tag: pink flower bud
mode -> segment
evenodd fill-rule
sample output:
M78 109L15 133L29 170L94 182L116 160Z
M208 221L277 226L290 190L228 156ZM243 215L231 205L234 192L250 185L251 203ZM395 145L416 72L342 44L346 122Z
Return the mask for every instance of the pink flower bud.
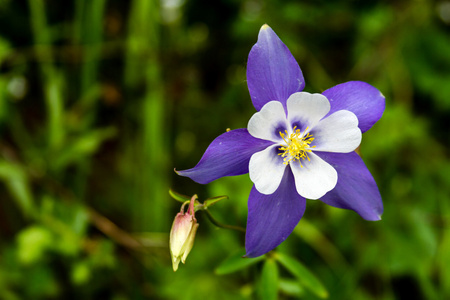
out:
M170 234L170 250L172 259L173 269L175 271L177 270L180 261L185 263L186 258L191 250L193 246L196 232L199 225L195 217L194 212L194 202L197 197L195 194L191 199L188 210L184 214L184 203L180 212L176 216L174 220Z

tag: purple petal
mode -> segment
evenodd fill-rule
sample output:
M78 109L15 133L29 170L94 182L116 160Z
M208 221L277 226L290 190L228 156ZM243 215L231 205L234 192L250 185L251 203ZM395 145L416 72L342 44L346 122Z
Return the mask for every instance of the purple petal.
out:
M248 173L249 160L254 153L262 150L273 144L272 142L255 138L250 135L246 129L237 129L225 133L217 137L208 147L200 161L194 168L181 171L176 171L178 175L188 177L197 182L202 184L206 184L221 177L237 175Z
M358 117L359 125L358 125L362 132L369 130L381 117L385 108L385 98L378 89L364 82L356 81L351 81L337 85L321 93L328 98L332 107L328 115L329 115L339 110L348 110L354 113Z
M275 100L280 101L286 108L286 101L291 94L303 90L305 84L303 76L299 66L289 50L285 45L268 25L263 25L259 33L257 42L250 51L247 64L247 81L250 94L254 106L258 112L267 102Z
M383 212L383 206L382 199L375 181L363 161L356 152L345 153L314 152L319 156L332 165L338 173L338 181L336 187L320 199L323 202L334 207L353 210L359 214L364 219L373 221L380 220Z
M254 186L251 191L248 202L248 216L245 243L247 257L256 257L264 254L275 248L287 238L299 222L305 210L306 200L296 192L294 178L290 168L286 168L283 178L279 187L272 195L265 195L258 192Z

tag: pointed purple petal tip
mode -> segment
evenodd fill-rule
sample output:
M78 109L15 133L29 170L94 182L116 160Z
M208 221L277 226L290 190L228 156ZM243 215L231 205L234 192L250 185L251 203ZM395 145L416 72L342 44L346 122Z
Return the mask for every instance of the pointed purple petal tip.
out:
M247 129L236 129L224 133L216 138L208 147L198 164L193 168L187 170L175 171L178 175L190 178L196 182L202 184L206 184L219 178L226 176L233 176L248 173L248 167L250 158L254 153L262 150L272 144L272 142L259 139L253 137L248 133Z
M274 100L279 101L285 106L289 96L304 89L305 83L300 67L291 53L288 48L268 25L264 24L260 29L257 42L252 48L249 54L247 65L247 82L251 98L254 106L258 111L267 103Z
M335 188L320 199L323 202L334 207L353 210L357 213L364 219L370 221L379 221L383 212L383 205L380 192L373 177L358 154L354 152L342 154L340 153L331 153L323 152L318 155L333 166L338 173L338 182Z
M286 168L282 181L278 189L272 195L265 195L258 192L254 186L251 191L248 202L248 214L246 236L245 241L246 257L257 257L263 255L272 250L284 241L291 233L300 220L305 210L306 200L297 193L292 172L290 168Z
M260 31L268 29L272 29L271 28L269 25L265 24L263 26L262 24Z

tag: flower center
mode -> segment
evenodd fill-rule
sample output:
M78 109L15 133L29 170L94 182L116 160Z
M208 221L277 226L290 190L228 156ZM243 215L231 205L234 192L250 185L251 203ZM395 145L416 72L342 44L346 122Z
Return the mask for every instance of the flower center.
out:
M308 127L302 132L294 126L292 133L288 136L287 130L285 130L285 133L279 132L285 143L285 145L281 144L280 150L284 152L278 154L284 158L283 160L285 165L288 165L288 162L298 160L302 168L301 159L310 161L308 154L308 152L312 152L312 148L316 147L310 145L314 139L313 135L309 133L305 134L308 129Z

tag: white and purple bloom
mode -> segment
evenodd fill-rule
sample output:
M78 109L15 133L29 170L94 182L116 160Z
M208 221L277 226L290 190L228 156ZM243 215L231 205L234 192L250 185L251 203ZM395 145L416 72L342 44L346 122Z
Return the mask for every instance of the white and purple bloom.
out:
M362 160L354 150L360 145L362 133L370 129L382 116L385 106L385 99L377 89L366 83L357 81L346 82L331 88L320 94L302 93L305 83L301 69L287 47L268 25L263 25L259 33L258 40L249 53L247 68L247 82L253 104L257 111L251 118L246 129L231 130L217 137L209 146L200 161L194 168L176 172L182 176L186 176L199 183L205 184L222 177L248 173L254 185L248 198L248 215L246 235L246 256L253 257L263 255L277 246L288 237L304 214L307 199L319 199L331 206L353 210L366 220L379 220L383 210L382 200L375 181Z

